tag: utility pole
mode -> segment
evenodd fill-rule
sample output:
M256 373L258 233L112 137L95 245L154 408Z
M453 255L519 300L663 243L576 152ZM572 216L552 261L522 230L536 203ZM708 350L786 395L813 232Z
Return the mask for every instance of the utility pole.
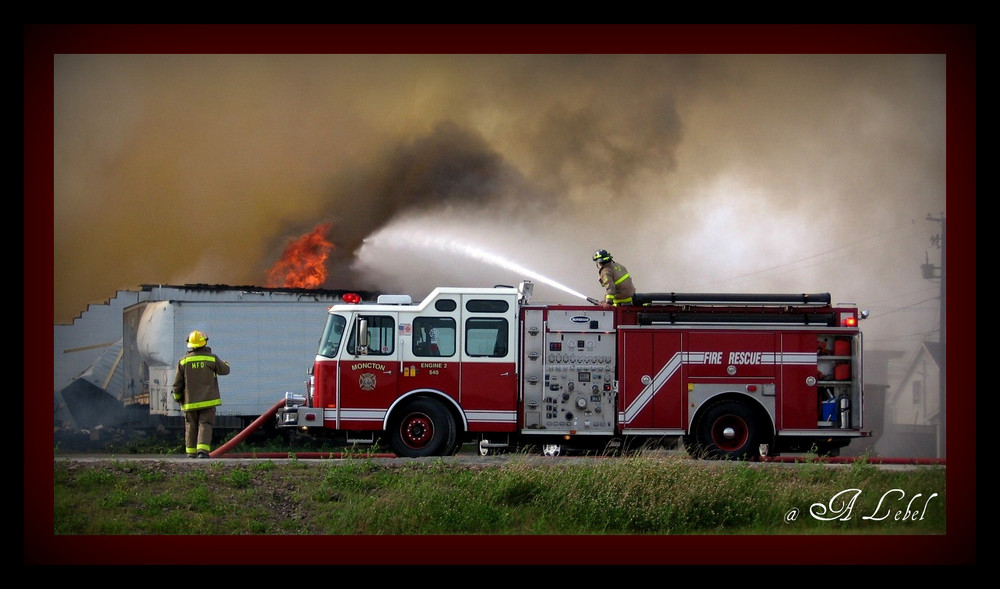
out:
M943 211L939 217L934 217L928 214L926 220L939 223L941 230L939 235L932 237L931 242L939 247L941 252L941 266L937 268L927 260L922 266L923 278L928 279L936 278L934 270L939 269L940 287L939 338L940 349L939 368L939 421L937 445L937 455L940 459L946 455L946 368L946 227L945 218Z

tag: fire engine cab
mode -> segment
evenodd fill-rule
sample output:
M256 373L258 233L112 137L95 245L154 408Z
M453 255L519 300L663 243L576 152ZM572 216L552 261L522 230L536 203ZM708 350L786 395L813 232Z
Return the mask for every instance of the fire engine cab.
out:
M532 284L526 281L517 287L437 288L416 305L407 295L382 295L373 303L345 294L343 303L331 306L304 395L288 392L276 415L277 427L334 430L354 442L385 441L399 457L451 455L465 443L477 443L482 454L531 447L550 454L572 449L607 451L679 441L695 457L749 459L786 452L814 452L833 455L863 433L862 335L857 322L867 315L852 305L832 305L830 294L636 294L633 305L607 308L592 305L532 304Z

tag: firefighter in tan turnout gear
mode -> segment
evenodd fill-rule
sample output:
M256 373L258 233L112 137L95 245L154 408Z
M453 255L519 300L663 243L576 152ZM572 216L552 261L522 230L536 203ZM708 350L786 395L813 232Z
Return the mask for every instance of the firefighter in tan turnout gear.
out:
M180 405L185 417L185 450L189 458L210 458L212 436L217 407L222 404L217 376L230 374L230 365L222 360L207 346L208 338L204 332L196 330L190 333L186 341L189 351L179 360L172 391L174 399Z
M621 264L614 261L612 256L606 249L600 249L595 252L593 259L598 267L600 283L605 290L605 295L602 305L606 307L632 304L635 289L628 270Z

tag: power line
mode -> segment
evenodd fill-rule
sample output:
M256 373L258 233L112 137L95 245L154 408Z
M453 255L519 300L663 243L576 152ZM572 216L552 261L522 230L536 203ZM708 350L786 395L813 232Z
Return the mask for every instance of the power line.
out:
M802 270L804 268L798 265L813 260L817 261L806 268L814 267L822 263L827 263L849 255L849 250L867 242L879 240L884 240L889 236L900 233L908 227L916 227L916 219L911 219L909 224L900 224L885 233L871 236L802 258L778 265L734 276L727 277L726 279L706 284L709 285L737 281L776 271L789 272ZM841 256L830 259L818 259L841 251ZM696 285L693 289L699 289Z
M868 320L874 319L881 318L885 317L894 313L914 308L918 305L931 301L937 300L940 298L936 296L916 302L906 306L901 307L882 313L877 316L873 316L868 318Z

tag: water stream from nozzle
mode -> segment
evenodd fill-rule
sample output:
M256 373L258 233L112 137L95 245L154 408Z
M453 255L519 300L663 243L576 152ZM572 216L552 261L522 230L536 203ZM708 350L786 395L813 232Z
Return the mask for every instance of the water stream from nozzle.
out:
M440 235L425 235L421 232L411 231L404 227L394 227L391 234L392 241L395 246L404 241L407 245L419 247L430 247L445 252L457 253L466 257L488 263L516 273L533 281L543 283L580 299L589 300L587 296L540 273L499 255L473 245Z

